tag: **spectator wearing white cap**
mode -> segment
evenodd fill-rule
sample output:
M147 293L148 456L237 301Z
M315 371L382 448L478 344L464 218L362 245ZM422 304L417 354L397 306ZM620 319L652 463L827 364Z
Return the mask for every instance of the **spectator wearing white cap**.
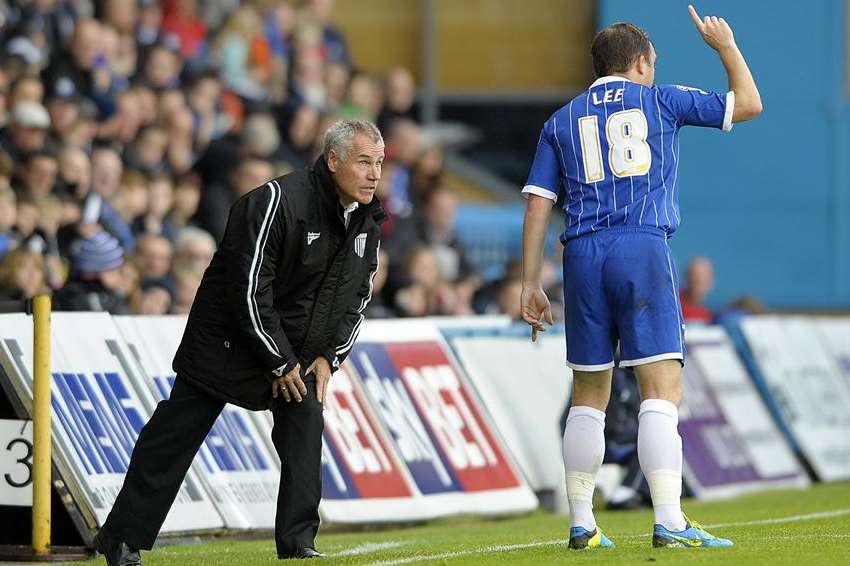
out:
M25 36L19 36L11 39L6 45L6 53L10 56L16 56L21 58L29 67L34 68L41 65L43 59L41 50L33 44L32 40Z
M20 101L12 108L10 124L0 135L0 147L8 153L17 164L22 161L25 155L42 150L45 144L46 134L50 124L50 117L44 106L37 102L29 101Z
M49 114L42 104L34 101L25 100L15 104L12 110L12 125L22 128L35 128L40 130L44 130L50 126L50 121Z
M106 311L112 314L127 314L129 309L125 299L119 292L122 282L122 275L120 269L124 261L124 254L118 240L104 231L99 231L87 237L79 238L72 243L70 248L71 264L71 274L67 283L54 295L53 304L55 310L76 311Z

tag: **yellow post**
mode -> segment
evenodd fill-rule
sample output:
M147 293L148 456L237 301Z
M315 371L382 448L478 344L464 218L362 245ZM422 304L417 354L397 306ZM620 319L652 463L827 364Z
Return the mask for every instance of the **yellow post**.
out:
M38 554L46 554L50 545L51 519L51 370L50 356L51 350L50 340L51 336L50 327L51 297L44 295L40 295L33 298L34 328L34 338L33 431L34 452L33 457L33 495L32 544L34 552Z

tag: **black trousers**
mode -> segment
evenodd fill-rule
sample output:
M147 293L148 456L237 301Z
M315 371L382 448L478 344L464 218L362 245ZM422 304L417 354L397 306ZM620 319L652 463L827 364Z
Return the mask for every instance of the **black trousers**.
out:
M225 404L178 376L169 398L159 403L152 417L143 428L135 445L123 486L103 527L113 536L134 548L151 549L182 482L194 457ZM323 422L322 407L316 398L315 381L307 381L308 395L302 402L281 403L272 410L274 419L272 439L282 464L276 514L275 537L278 555L288 555L304 547L313 547L319 524L318 506L321 498L321 457Z

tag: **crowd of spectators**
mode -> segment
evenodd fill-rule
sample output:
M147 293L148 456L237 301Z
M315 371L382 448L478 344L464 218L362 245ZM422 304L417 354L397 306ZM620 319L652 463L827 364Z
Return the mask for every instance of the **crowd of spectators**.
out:
M686 323L706 324L723 323L728 320L751 314L763 314L766 310L763 304L757 297L747 294L736 296L718 310L714 310L707 305L707 299L714 288L715 282L714 264L710 258L703 256L697 256L689 260L685 270L684 282L681 287L679 297L683 318Z
M239 196L290 170L310 166L319 155L322 134L329 124L344 117L375 120L385 136L387 159L378 191L391 217L384 230L381 265L369 314L374 317L506 313L518 318L519 278L516 266L507 267L505 280L485 285L468 261L453 227L458 199L443 177L443 146L415 119L413 75L399 67L377 75L359 70L341 33L330 21L333 0L0 0L0 301L52 292L55 309L154 314L187 312L204 272L224 231L229 208Z

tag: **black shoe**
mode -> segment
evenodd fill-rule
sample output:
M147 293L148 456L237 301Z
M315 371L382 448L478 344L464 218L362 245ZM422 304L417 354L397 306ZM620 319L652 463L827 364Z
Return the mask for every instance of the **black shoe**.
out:
M278 555L278 559L289 559L291 558L300 559L324 558L328 555L318 552L315 548L309 547L302 547L293 553L289 554L282 555Z
M95 549L99 552L104 555L108 566L141 566L142 562L140 556L139 551L130 547L122 541L112 538L106 529L101 529L94 538L93 543Z

